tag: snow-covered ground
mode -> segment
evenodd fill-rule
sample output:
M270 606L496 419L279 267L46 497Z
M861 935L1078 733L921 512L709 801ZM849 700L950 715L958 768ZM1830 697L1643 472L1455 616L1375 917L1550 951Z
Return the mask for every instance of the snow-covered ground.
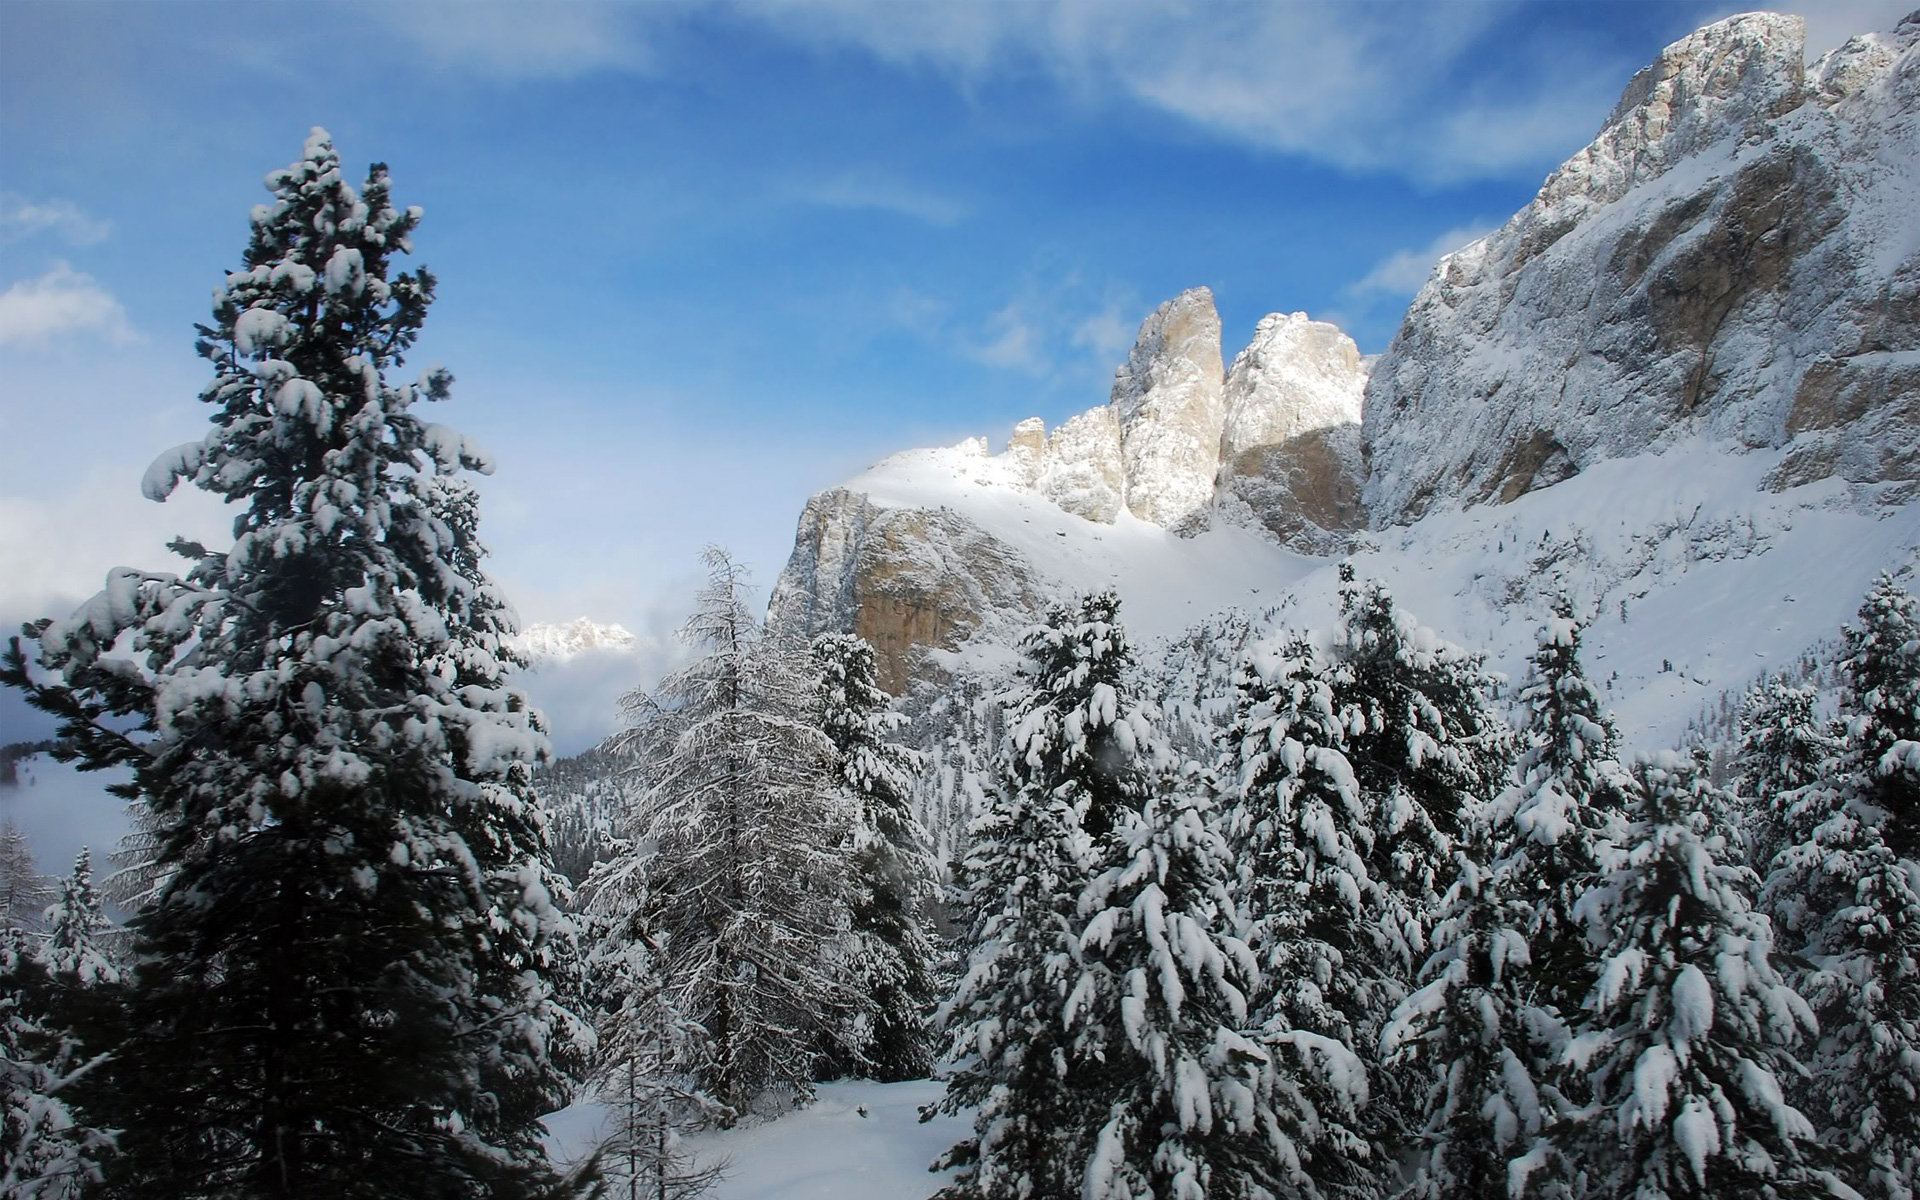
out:
M773 1121L695 1135L688 1140L701 1165L726 1162L725 1176L711 1192L712 1200L924 1200L942 1185L942 1177L927 1170L930 1162L971 1130L968 1120L944 1115L921 1124L918 1110L942 1096L945 1085L927 1080L885 1085L861 1080L821 1084L816 1101L806 1108ZM547 1117L552 1152L559 1163L580 1161L603 1135L609 1114L606 1106L587 1100Z
M1602 461L1571 479L1500 505L1482 505L1365 536L1351 557L1360 576L1385 582L1403 606L1451 641L1487 653L1495 669L1517 677L1552 596L1563 587L1589 623L1585 664L1613 709L1630 749L1673 746L1700 712L1839 632L1879 571L1911 566L1920 550L1920 501L1891 507L1837 478L1774 493L1761 485L1782 454L1693 439L1659 453ZM1142 644L1169 637L1226 608L1258 611L1283 603L1288 625L1325 629L1337 618L1337 562L1294 554L1254 531L1225 525L1187 539L1123 513L1109 526L1066 513L1023 481L1015 455L987 455L977 439L955 447L899 453L844 485L884 507L951 509L1024 555L1043 590L1063 595L1112 583L1123 597L1123 618ZM1006 646L983 641L946 657L948 666L1005 667Z

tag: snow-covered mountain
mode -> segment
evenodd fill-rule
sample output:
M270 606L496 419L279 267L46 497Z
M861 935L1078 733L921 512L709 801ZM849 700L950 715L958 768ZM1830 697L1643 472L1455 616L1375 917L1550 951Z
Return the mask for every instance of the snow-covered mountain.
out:
M583 616L562 625L536 623L524 627L514 639L514 646L526 655L535 670L544 664L563 663L583 654L596 653L629 654L639 646L636 636L618 624L599 624Z
M1856 39L1807 70L1799 19L1755 14L1727 19L1675 44L1634 80L1595 142L1549 178L1538 199L1500 230L1440 264L1372 373L1343 333L1300 316L1273 315L1223 371L1218 318L1205 288L1183 293L1148 317L1108 401L1052 432L1024 421L999 455L983 439L897 455L808 503L769 615L784 637L851 628L876 644L886 687L1005 667L1012 635L1053 597L1111 582L1142 639L1170 638L1222 609L1288 605L1283 621L1313 627L1333 616L1336 554L1393 589L1424 622L1516 673L1551 594L1565 589L1592 621L1586 651L1632 744L1671 744L1709 703L1833 636L1878 570L1910 566L1920 540L1920 216L1920 14L1891 34Z
M1548 178L1535 200L1498 230L1439 263L1369 381L1365 406L1366 496L1375 528L1408 523L1431 511L1510 499L1611 459L1702 438L1738 450L1785 449L1763 486L1778 489L1834 475L1858 483L1920 477L1920 11L1891 33L1857 37L1806 69L1802 19L1763 13L1729 18L1677 42L1634 78L1596 139Z

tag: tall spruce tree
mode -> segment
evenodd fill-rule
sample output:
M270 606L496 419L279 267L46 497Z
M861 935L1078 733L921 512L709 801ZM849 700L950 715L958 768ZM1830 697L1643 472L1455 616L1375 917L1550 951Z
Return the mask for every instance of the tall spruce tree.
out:
M0 928L0 1196L25 1200L73 1200L96 1193L114 1146L114 1135L91 1119L78 1097L105 1060L103 1053L87 1044L71 1026L72 1007L63 994L69 981L59 980L37 953L33 937L18 928Z
M1420 987L1398 1006L1381 1040L1388 1071L1410 1070L1426 1084L1424 1103L1415 1108L1420 1149L1408 1187L1399 1194L1407 1200L1444 1200L1525 1195L1538 1157L1530 1159L1551 1121L1538 1046L1563 1047L1566 1039L1558 1014L1537 1002L1527 932L1532 911L1506 893L1504 878L1492 866L1491 827L1477 820L1457 850L1458 873L1438 913L1433 936L1435 949L1423 968Z
M1750 862L1763 874L1769 871L1774 857L1787 846L1803 840L1812 831L1796 826L1794 793L1821 780L1828 761L1842 750L1842 733L1817 715L1818 690L1809 685L1795 686L1773 679L1748 691L1740 711L1740 742L1735 757L1737 794L1747 802L1746 824Z
M1754 876L1740 863L1726 795L1709 783L1703 762L1669 752L1634 766L1636 799L1619 853L1577 907L1593 945L1602 947L1599 975L1568 1057L1591 1071L1593 1102L1585 1120L1565 1131L1571 1156L1588 1165L1588 1194L1661 1200L1848 1195L1819 1165L1814 1126L1785 1099L1784 1086L1800 1069L1792 1049L1816 1029L1813 1013L1773 967L1771 928L1749 908Z
M1409 975L1423 953L1422 917L1431 912L1452 876L1452 843L1464 830L1467 811L1502 788L1513 762L1512 735L1492 704L1496 679L1485 670L1483 657L1450 645L1398 607L1382 585L1356 583L1350 564L1341 564L1343 623L1333 648L1333 703L1347 724L1346 754L1371 808L1375 831L1370 868L1400 902L1410 955L1406 964Z
M1375 829L1345 748L1346 723L1336 710L1329 667L1310 644L1297 638L1278 647L1258 644L1249 651L1236 692L1236 716L1226 735L1220 773L1225 794L1221 818L1237 872L1235 893L1262 981L1251 998L1251 1018L1273 1052L1275 1069L1315 1116L1304 1152L1309 1175L1323 1196L1361 1198L1380 1195L1387 1188L1390 1159L1370 1099L1379 1021L1401 996L1401 924L1367 865Z
M1920 756L1914 749L1915 697L1920 694L1920 638L1912 599L1883 575L1860 606L1859 624L1846 630L1841 713L1846 742L1823 766L1820 780L1777 795L1773 807L1784 845L1774 858L1763 896L1787 949L1795 953L1795 982L1815 1008L1823 1031L1812 1059L1806 1102L1862 1192L1874 1200L1911 1200L1920 1163L1920 864L1897 849L1914 814L1908 805L1920 786Z
M926 907L937 884L927 836L913 810L914 790L925 760L923 754L892 739L908 719L894 709L892 698L878 686L874 649L858 635L827 633L814 639L809 650L819 686L819 724L834 747L843 807L851 813L851 902L848 963L860 1020L848 1041L856 1068L886 1082L926 1077L932 1066L932 1046L925 1016L933 1001L933 946L926 930Z
M636 752L642 791L626 833L644 880L637 922L658 948L655 958L672 1011L701 1030L692 1061L680 1064L699 1089L722 1105L723 1125L759 1107L771 1110L811 1095L819 1049L841 1038L853 1005L840 956L847 928L848 869L837 851L850 820L829 777L834 747L813 721L814 691L804 659L762 639L759 624L746 602L747 572L720 548L706 550L708 581L680 635L702 655L649 692L634 692L624 701L635 724L616 739L616 750Z
M1239 921L1229 884L1233 874L1227 845L1210 819L1207 781L1193 771L1164 777L1142 812L1123 816L1116 862L1090 882L1080 908L1090 916L1081 937L1081 970L1067 1008L1069 1025L1090 1030L1105 1059L1099 1091L1085 1100L1103 1118L1084 1169L1081 1194L1087 1200L1252 1200L1313 1191L1305 1159L1318 1115L1307 1096L1272 1061L1273 1050L1249 1026L1248 998L1258 987L1259 971L1252 953L1234 932Z
M469 441L416 415L415 405L447 398L452 377L436 367L409 384L392 382L423 323L436 283L425 269L390 275L421 214L392 204L386 168L374 165L361 191L348 186L328 134L315 129L299 162L270 175L241 269L227 275L196 347L216 373L200 398L213 408L211 433L158 459L143 486L158 501L183 477L239 507L229 549L175 541L185 575L119 570L72 619L39 626L37 671L17 640L1 676L62 721L63 753L87 768L127 765L157 834L156 888L135 918L128 1033L108 1065L122 1153L115 1161L114 1194L138 1197L506 1197L554 1194L562 1185L545 1159L537 1117L565 1101L573 1021L554 1001L554 979L571 962L571 925L561 913L528 771L547 751L541 719L505 680L511 621L480 569L470 490L450 475L490 467ZM109 654L125 634L137 660Z
M1106 835L1143 800L1159 748L1149 709L1135 700L1128 675L1133 660L1114 594L1109 590L1056 606L1022 638L1021 684L1007 708L1006 778L971 831L972 849L956 871L963 902L973 910L968 967L940 1017L951 1034L947 1091L937 1107L950 1114L972 1109L975 1133L945 1153L936 1165L961 1169L941 1195L951 1200L1063 1196L1078 1191L1101 1118L1088 1106L1103 1094L1097 1078L1105 1052L1096 1027L1067 1028L1064 1005L1079 975L1080 896L1114 847Z

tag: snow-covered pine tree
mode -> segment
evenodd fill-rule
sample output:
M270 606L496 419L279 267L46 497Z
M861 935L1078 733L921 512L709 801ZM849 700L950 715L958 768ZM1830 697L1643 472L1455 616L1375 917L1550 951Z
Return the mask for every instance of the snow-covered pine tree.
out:
M89 1049L67 1025L60 985L38 955L34 937L19 928L0 928L0 1196L22 1200L74 1200L94 1193L102 1178L102 1165L113 1152L113 1136L90 1119L75 1097L103 1062L101 1052Z
M973 911L968 967L939 1018L951 1034L947 1091L937 1108L952 1113L973 1109L975 1134L946 1152L936 1165L961 1169L941 1196L948 1200L1067 1196L1078 1191L1101 1117L1090 1109L1100 1094L1092 1079L1103 1046L1088 1041L1094 1030L1066 1028L1063 1007L1077 976L1081 894L1109 849L1089 837L1089 818L1105 833L1143 799L1158 745L1149 710L1134 700L1126 673L1133 662L1114 593L1106 591L1053 607L1022 639L1021 685L1007 705L1006 777L970 831L970 851L956 871L961 908Z
M1452 877L1452 841L1463 831L1465 811L1492 796L1504 785L1513 762L1512 735L1492 703L1496 679L1485 670L1483 657L1450 645L1397 606L1381 584L1357 584L1350 563L1340 567L1342 624L1333 649L1333 704L1347 726L1345 751L1371 812L1376 831L1368 867L1401 905L1408 950L1404 974L1410 978L1425 950L1422 924Z
M941 1200L991 1200L1069 1196L1077 1192L1089 1146L1083 1134L1088 1118L1081 1080L1085 1065L1064 1024L1064 1008L1077 971L1078 898L1088 879L1088 847L1072 805L1063 798L1016 786L1001 786L969 831L970 852L954 870L960 910L974 913L968 939L972 954L954 994L937 1015L950 1034L945 1094L935 1107L946 1113L972 1112L975 1133L941 1155L934 1169L959 1168L955 1179L939 1193Z
M1027 663L1022 672L1023 687L1007 712L1012 771L1020 786L1043 790L1069 800L1078 815L1081 827L1097 846L1117 824L1123 811L1137 809L1147 790L1149 773L1165 752L1150 708L1140 703L1130 674L1136 666L1131 644L1118 615L1120 600L1112 588L1083 595L1075 604L1054 607L1045 623L1030 628L1020 644Z
M1858 623L1843 630L1843 668L1846 681L1843 710L1861 784L1871 790L1866 798L1885 814L1885 839L1896 856L1920 862L1920 605L1885 572L1876 581L1858 610Z
M701 1091L722 1105L724 1125L758 1107L772 1111L810 1095L819 1049L840 1036L854 1007L839 958L847 927L848 868L838 852L849 821L830 778L833 746L813 721L814 689L804 658L764 639L746 598L748 575L725 551L712 546L704 553L709 577L680 636L703 655L662 681L652 695L638 690L624 700L632 725L615 738L614 750L636 754L635 774L643 785L627 836L646 880L638 923L659 948L656 960L672 1010L704 1031L694 1061L680 1064Z
M1273 1068L1269 1050L1249 1029L1248 997L1260 979L1252 953L1234 932L1239 917L1227 883L1234 873L1227 845L1210 822L1207 782L1195 771L1166 777L1143 811L1123 814L1116 862L1093 880L1082 898L1081 970L1067 1008L1069 1025L1091 1032L1106 1057L1097 1074L1104 1086L1085 1100L1103 1120L1085 1166L1080 1195L1087 1200L1250 1200L1312 1192L1304 1161L1306 1133L1317 1120L1304 1095Z
M9 818L0 821L0 929L40 930L44 908L52 894L50 880L40 872L28 836Z
M1302 1149L1321 1196L1361 1198L1384 1194L1391 1166L1367 1101L1379 1022L1401 997L1399 926L1366 864L1374 833L1364 798L1343 750L1345 726L1335 710L1328 668L1308 642L1299 640L1251 647L1241 671L1234 722L1226 735L1220 772L1225 795L1220 818L1237 871L1235 895L1262 980L1251 999L1253 1022L1272 1051L1275 1070L1314 1115L1312 1143Z
M548 1196L561 1187L543 1151L537 1117L564 1102L573 1024L553 995L572 950L527 773L547 752L542 722L505 678L510 618L479 568L469 491L442 476L489 465L467 439L417 417L414 405L447 397L452 377L437 367L407 385L389 381L418 336L435 288L425 269L389 276L421 214L393 206L385 167L374 165L362 191L347 185L329 136L315 129L299 162L267 177L274 202L255 208L243 268L227 276L196 347L216 371L201 398L214 409L209 436L161 456L142 488L159 501L184 477L240 506L229 551L175 541L190 567L184 576L121 570L73 618L41 627L37 671L16 644L0 677L62 720L65 753L87 767L129 765L159 837L154 892L136 917L128 1034L108 1065L122 1129L116 1196ZM125 634L137 661L108 653Z
M1920 1174L1920 882L1920 863L1895 851L1904 801L1910 799L1920 775L1912 748L1911 699L1920 688L1920 630L1915 630L1913 601L1884 575L1861 604L1860 624L1845 631L1841 711L1846 743L1823 767L1823 779L1777 796L1774 808L1785 845L1774 857L1763 895L1781 938L1800 965L1793 978L1821 1019L1822 1034L1812 1058L1806 1101L1859 1189L1873 1200L1911 1200Z
M1735 758L1736 794L1746 802L1748 818L1745 823L1750 861L1764 877L1779 850L1803 840L1812 830L1792 827L1790 794L1821 780L1827 761L1842 750L1843 737L1817 714L1818 690L1810 685L1793 686L1775 678L1751 689L1743 699L1739 720L1740 742Z
M1434 951L1422 969L1421 986L1397 1007L1381 1039L1387 1071L1411 1070L1427 1085L1423 1104L1414 1109L1421 1146L1410 1185L1398 1194L1404 1200L1452 1200L1468 1197L1528 1196L1527 1177L1538 1164L1530 1158L1550 1120L1538 1047L1563 1048L1566 1035L1558 1014L1536 1002L1526 930L1533 924L1531 907L1507 894L1503 875L1494 868L1493 829L1483 811L1456 848L1457 876L1443 901L1433 930Z
M46 937L35 954L53 976L81 987L118 982L120 972L110 960L101 938L108 925L93 881L90 848L83 848L76 857L73 873L61 882L59 898L46 910Z
M849 1063L882 1082L924 1078L932 1068L932 1045L925 1015L933 1002L933 947L927 931L926 910L937 883L926 834L913 810L914 791L925 756L892 739L909 720L894 709L892 698L878 686L874 649L858 635L824 633L811 642L810 655L819 686L819 722L834 748L843 808L851 813L849 984L859 1008L857 1026L843 1041L855 1052Z
M1636 797L1624 841L1599 883L1576 906L1601 954L1599 975L1568 1058L1591 1073L1593 1105L1566 1134L1568 1154L1588 1168L1588 1195L1656 1200L1849 1195L1815 1160L1820 1156L1811 1122L1784 1098L1783 1086L1800 1070L1791 1049L1817 1027L1810 1009L1775 971L1770 925L1749 908L1754 876L1740 863L1726 795L1709 783L1703 762L1669 752L1635 764Z
M1563 596L1541 626L1518 699L1524 714L1519 735L1518 783L1499 795L1490 809L1491 848L1501 880L1501 892L1531 915L1519 928L1530 945L1530 972L1541 1004L1570 1025L1591 992L1597 968L1574 908L1580 897L1598 882L1607 848L1624 836L1624 807L1632 789L1631 779L1615 758L1619 739L1598 691L1585 676L1579 657L1583 626ZM1582 1082L1551 1069L1562 1058L1563 1045L1537 1046L1529 1065L1538 1083L1554 1078L1584 1100Z

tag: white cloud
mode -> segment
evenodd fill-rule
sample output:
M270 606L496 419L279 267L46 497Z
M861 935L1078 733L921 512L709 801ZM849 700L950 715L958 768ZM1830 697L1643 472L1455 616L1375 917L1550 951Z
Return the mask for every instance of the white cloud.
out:
M1028 3L903 4L893 0L782 0L778 3L732 5L731 11L799 41L829 47L853 45L887 62L947 71L971 88L997 75L1045 76L1090 105L1121 102L1167 113L1223 137L1348 168L1392 170L1431 181L1497 175L1549 166L1581 146L1639 63L1594 60L1592 52L1560 44L1525 76L1496 79L1497 94L1463 96L1457 79L1513 10L1512 5L1361 5L1328 0L1298 3L1191 6L1144 0L1034 0Z
M1131 347L1138 325L1147 313L1132 290L1111 285L1101 288L1090 284L1077 270L1036 273L1001 306L970 330L964 325L950 337L962 355L984 365L1049 380L1082 375L1103 378Z
M1859 34L1894 30L1904 16L1915 11L1914 0L1820 0L1817 4L1804 4L1797 9L1788 8L1783 11L1797 11L1806 20L1807 38L1807 57L1810 62ZM1714 19L1752 10L1747 6L1727 8Z
M147 501L138 490L139 472L120 463L92 468L63 487L0 495L0 614L7 617L62 616L102 588L108 571L119 566L165 571L181 569L185 564L165 547L177 535L218 545L230 530L231 517L218 498L193 488L180 488L165 505ZM11 624L0 627L0 637L11 631Z
M795 202L831 209L887 212L938 227L950 227L965 219L969 212L967 205L954 197L913 185L871 169L855 169L831 177L789 185L788 193Z
M105 240L111 232L111 222L90 217L72 202L60 199L32 201L15 194L0 192L0 241L15 241L43 234L51 234L74 246L93 245Z
M417 3L381 4L370 10L443 66L475 71L507 80L569 78L604 70L645 70L654 64L644 18L654 6L630 6L601 2L508 3L503 0L423 0Z
M1074 327L1071 340L1073 345L1106 359L1117 361L1128 353L1135 339L1141 314L1131 312L1116 301L1110 301L1107 307L1087 317Z
M1422 247L1399 250L1377 261L1366 274L1342 290L1350 297L1410 297L1418 291L1441 258L1490 233L1496 227L1491 225L1476 225L1447 230Z
M37 279L16 282L0 295L0 344L41 345L61 335L90 331L100 333L117 342L137 340L120 303L91 276L74 270L65 262L60 262Z

